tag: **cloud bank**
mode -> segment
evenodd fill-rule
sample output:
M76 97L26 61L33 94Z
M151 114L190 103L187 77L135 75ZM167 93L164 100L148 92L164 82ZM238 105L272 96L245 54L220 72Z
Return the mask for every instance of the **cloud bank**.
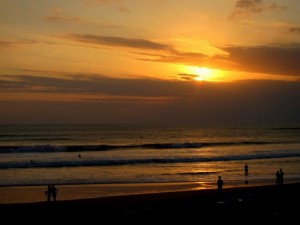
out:
M69 77L64 79L50 78L28 75L26 76L1 76L0 88L2 96L9 96L14 93L19 93L21 97L29 94L39 96L43 94L59 94L59 98L50 99L30 100L25 101L18 99L8 101L3 99L0 102L0 123L79 123L126 123L189 123L214 124L227 123L231 124L264 123L300 123L300 104L300 82L266 81L243 81L227 84L219 83L167 81L151 79L120 79L105 77L85 76L73 78ZM78 101L62 101L64 95L73 94ZM100 97L89 101L87 99L90 94Z

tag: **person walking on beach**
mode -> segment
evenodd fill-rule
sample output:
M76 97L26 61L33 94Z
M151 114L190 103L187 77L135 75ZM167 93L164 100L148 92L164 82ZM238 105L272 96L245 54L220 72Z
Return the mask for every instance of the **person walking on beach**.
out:
M51 194L54 202L55 200L56 202L56 196L57 198L58 189L54 186L56 185L52 184L51 189Z
M245 175L246 176L248 176L248 165L246 163L244 167Z

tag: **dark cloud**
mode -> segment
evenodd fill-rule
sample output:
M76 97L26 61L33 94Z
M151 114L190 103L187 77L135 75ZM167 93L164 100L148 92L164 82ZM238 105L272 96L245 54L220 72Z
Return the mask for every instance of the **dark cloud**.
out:
M198 75L193 74L189 74L181 73L180 75L179 73L177 77L181 79L181 80L190 81L194 80L197 76L198 78Z
M74 34L69 34L68 33L67 38L84 43L90 44L94 44L107 46L124 47L139 49L154 50L165 50L170 49L170 46L163 44L144 39L137 39L120 37L112 36L101 36L85 34L76 34L72 33Z
M144 79L146 78L130 79L112 78L99 75L72 75L68 74L63 78L57 78L41 76L25 75L0 75L0 90L14 92L35 92L42 93L87 94L103 94L119 96L131 96L148 97L169 96L174 98L178 97L182 97L182 93L186 93L186 87L188 86L180 81L165 81L157 79ZM177 93L178 90L181 94ZM38 86L38 89L34 88Z
M242 47L234 46L223 48L223 50L229 53L227 60L234 64L236 69L243 71L272 74L276 74L296 76L300 76L300 65L299 61L300 55L300 45L289 45L285 46L264 46L246 47Z
M262 0L238 0L236 4L236 8L241 9L250 10L248 11L256 12L260 12L262 9Z
M162 54L157 54L155 55L151 54L147 54L137 53L137 54L149 56L150 57L144 58L139 58L139 60L146 61L158 62L173 63L181 63L191 65L204 65L209 66L209 57L206 55L201 53L189 52L179 52L175 50L170 50L172 51L167 51Z
M232 13L229 17L230 18L234 18L243 15L247 15L256 14L260 13L264 11L271 11L269 10L276 11L281 11L286 9L286 7L284 6L279 5L276 3L272 3L268 5L266 4L261 0L237 0L234 11Z
M300 123L300 82L266 81L244 81L229 83L213 83L189 81L167 81L148 79L129 79L131 80L109 78L104 76L97 78L93 76L80 79L62 79L27 76L15 76L13 80L8 81L8 77L1 76L1 93L23 93L35 86L45 86L46 92L83 94L88 93L100 94L105 93L113 95L143 97L140 101L134 101L130 98L118 98L118 102L113 99L104 101L75 101L63 102L58 98L51 101L0 101L0 123L79 123L127 123L181 123L185 122L206 124L217 123L228 123L232 124L255 123ZM147 101L145 96L154 99L164 98L169 95L169 100L163 101Z
M79 17L70 17L59 15L53 15L51 16L46 16L45 19L53 22L61 22L74 23L78 23L82 21Z
M300 34L300 27L290 27L289 30L289 32L297 34Z

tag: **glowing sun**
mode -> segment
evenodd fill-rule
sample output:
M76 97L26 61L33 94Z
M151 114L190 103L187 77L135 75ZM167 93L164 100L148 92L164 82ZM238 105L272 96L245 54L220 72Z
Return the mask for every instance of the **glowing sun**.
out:
M204 67L198 68L200 67L197 67L191 66L187 68L189 74L190 74L194 75L194 79L198 81L208 81L212 79L215 73L216 72L212 69L211 69Z

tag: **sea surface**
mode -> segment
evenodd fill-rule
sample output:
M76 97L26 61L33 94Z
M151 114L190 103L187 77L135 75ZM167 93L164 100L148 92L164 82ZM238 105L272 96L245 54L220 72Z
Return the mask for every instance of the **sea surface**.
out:
M284 182L300 182L300 126L271 126L249 127L219 126L207 127L192 125L34 125L0 125L0 186L40 185L53 184L119 184L152 183L195 182L216 182L218 176L222 176L225 184L254 183L261 183L274 184L276 171L282 168L284 172ZM244 170L245 163L249 165L249 175L245 177Z

